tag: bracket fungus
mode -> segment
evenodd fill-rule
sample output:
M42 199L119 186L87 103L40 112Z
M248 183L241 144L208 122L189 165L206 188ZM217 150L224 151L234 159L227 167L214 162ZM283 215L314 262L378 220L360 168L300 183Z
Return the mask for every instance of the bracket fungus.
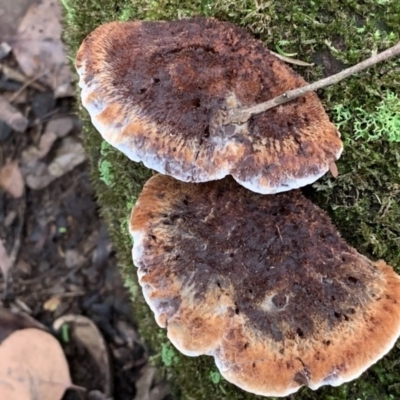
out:
M134 239L133 256L144 295L154 313L159 326L167 328L169 340L184 354L194 356L205 354L213 356L221 373L227 380L248 391L265 396L286 396L304 386L316 389L323 385L338 385L354 379L390 350L400 333L400 277L383 261L373 262L358 253L341 238L326 214L296 190L265 197L246 190L230 178L202 184L183 183L167 176L155 175L145 185L131 216L130 229Z
M223 115L228 111L254 105L306 84L305 80L265 48L260 40L256 40L243 29L211 18L196 18L173 21L147 21L113 22L100 26L83 41L76 58L76 67L80 77L82 104L90 113L92 122L104 139L135 161L141 161L149 168L187 182L202 182L221 179L229 174L245 188L264 194L286 191L312 183L327 172L330 164L341 156L342 146L339 133L326 114L316 94L311 93L252 117L246 123L223 125Z

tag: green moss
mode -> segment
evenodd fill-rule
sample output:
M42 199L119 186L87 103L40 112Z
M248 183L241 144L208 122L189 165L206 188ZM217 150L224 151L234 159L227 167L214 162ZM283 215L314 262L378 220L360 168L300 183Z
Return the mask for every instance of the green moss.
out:
M177 352L173 346L168 342L166 342L161 344L161 358L164 365L168 367L176 365L179 361L179 359L177 356Z
M111 186L113 184L114 180L114 175L112 171L112 165L110 161L106 160L101 160L100 163L99 167L100 175L100 180L102 180L107 186Z
M65 10L66 39L72 57L85 35L102 23L113 20L140 19L167 19L198 15L214 16L241 25L264 41L269 48L294 55L305 61L318 63L324 58L334 65L351 65L400 41L400 2L396 0L296 0L287 1L269 0L101 0L62 0ZM338 164L340 175L337 179L325 177L306 190L306 194L331 215L332 219L347 241L361 252L372 258L383 258L400 270L400 144L397 140L396 103L395 94L400 92L400 60L390 60L322 91L321 98L327 110L340 127L346 149ZM105 144L90 123L86 112L80 108L79 113L84 122L86 146L92 165L92 176L98 199L119 257L119 265L133 297L133 309L142 334L153 355L153 361L173 384L175 399L220 399L245 400L260 398L241 391L223 379L216 383L215 365L211 357L186 357L177 352L171 360L165 332L157 327L152 314L143 300L136 278L136 271L131 261L132 242L127 230L128 208L137 199L143 184L152 174L141 165L131 162L118 152ZM296 400L384 400L400 398L400 351L395 347L389 354L355 381L337 388L325 387L315 392L304 388L294 396ZM323 67L317 66L296 69L309 81L315 81L323 75ZM114 177L112 186L108 186L101 180L102 174L99 168L106 160Z

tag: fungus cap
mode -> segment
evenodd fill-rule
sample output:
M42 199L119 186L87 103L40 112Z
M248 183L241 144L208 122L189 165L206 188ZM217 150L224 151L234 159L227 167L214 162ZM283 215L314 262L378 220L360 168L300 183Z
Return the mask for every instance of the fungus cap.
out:
M311 93L252 117L249 121L241 125L223 125L215 121L221 110L251 106L273 98L288 90L306 85L305 80L267 50L260 41L253 38L240 27L213 19L197 18L174 21L147 21L113 22L100 26L84 40L76 56L76 67L80 77L82 103L91 116L92 123L107 141L135 161L141 161L149 168L187 182L202 182L220 179L229 175L246 188L264 194L285 191L312 183L328 171L330 164L340 157L342 145L338 131L328 118L316 94Z
M384 261L374 263L351 248L339 235L326 214L296 190L272 196L262 196L246 190L235 183L231 178L203 184L186 184L162 175L155 175L147 182L132 213L130 227L134 240L133 257L145 298L153 311L158 325L167 329L169 339L183 353L190 356L206 354L214 357L221 374L229 381L247 391L266 396L286 396L304 386L316 389L323 385L338 385L354 379L390 350L400 333L400 278Z

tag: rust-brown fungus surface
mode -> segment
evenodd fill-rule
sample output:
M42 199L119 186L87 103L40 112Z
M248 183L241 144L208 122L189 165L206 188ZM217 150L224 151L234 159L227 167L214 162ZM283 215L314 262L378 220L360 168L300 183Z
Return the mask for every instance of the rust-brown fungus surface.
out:
M149 21L113 22L99 27L83 41L76 58L76 67L80 77L82 103L89 112L94 125L106 140L135 161L141 161L149 168L187 182L202 182L219 179L229 175L246 188L264 194L285 191L313 182L328 171L330 163L341 157L342 145L338 131L329 120L316 94L309 93L286 104L274 108L252 118L242 125L221 125L215 117L221 110L251 106L270 99L288 90L306 85L305 80L268 51L259 40L255 39L239 27L213 19L198 18L173 21Z
M358 253L341 238L325 213L309 201L298 190L265 197L248 191L229 178L220 181L198 184L182 183L168 176L156 175L148 181L132 213L130 227L134 240L133 256L145 298L154 312L158 325L167 328L170 341L184 354L194 356L204 354L213 356L221 373L227 380L248 391L265 396L284 396L294 392L304 385L316 389L323 385L338 385L355 378L390 350L400 333L400 278L384 261L374 263Z

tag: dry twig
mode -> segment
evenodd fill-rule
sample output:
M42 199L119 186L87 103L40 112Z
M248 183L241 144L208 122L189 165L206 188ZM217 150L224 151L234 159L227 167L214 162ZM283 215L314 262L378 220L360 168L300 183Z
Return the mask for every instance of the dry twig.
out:
M249 118L254 115L259 114L272 108L290 101L307 93L319 89L335 84L346 78L355 74L378 63L399 55L400 53L400 41L398 44L384 51L361 62L336 74L326 78L296 89L290 90L268 101L251 107L240 109L232 109L228 111L223 121L222 125L235 124L242 124L248 121Z
M19 72L16 69L8 67L7 65L0 65L0 71L5 75L7 79L13 80L18 82L24 84L29 81L29 85L30 86L39 91L43 92L47 90L45 86L39 83L34 80L30 82L30 78Z

